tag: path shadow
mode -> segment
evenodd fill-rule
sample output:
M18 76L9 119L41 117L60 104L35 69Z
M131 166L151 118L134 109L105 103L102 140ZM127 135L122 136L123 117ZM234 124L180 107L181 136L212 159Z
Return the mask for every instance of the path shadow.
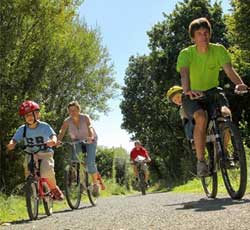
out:
M50 216L45 215L47 214L43 214L39 215L37 219L36 220L32 220L32 221L29 219L28 218L26 219L19 220L8 222L10 225L28 224L30 224L32 222L38 221L43 219L53 217L53 215L59 214L61 213L65 213L74 211L74 212L86 209L93 208L96 206L88 205L90 206L82 206L77 209L73 209L73 210L69 208L67 208L63 210L53 211L53 214Z
M44 219L49 217L46 215L40 215L42 216L38 216L38 217L36 220L32 220L32 221L29 219L15 220L17 221L7 222L11 225L26 224L31 224L29 223L37 221Z
M197 201L192 201L188 202L178 203L167 205L164 206L180 206L182 207L177 207L176 210L181 210L192 209L197 212L206 212L211 211L222 210L226 209L227 206L237 205L241 204L250 203L250 200L248 199L234 200L230 198L219 198L211 199L207 198L203 198Z
M90 205L88 206L80 206L79 208L75 209L68 208L63 210L54 211L53 213L55 214L60 213L65 213L69 212L82 210L91 208L95 208L97 206Z
M142 197L149 195L154 195L158 194L171 192L171 189L164 191L146 191L146 195L142 195L140 191L139 193L139 191L134 194L130 195L126 195L126 198L131 198L140 196L144 196Z

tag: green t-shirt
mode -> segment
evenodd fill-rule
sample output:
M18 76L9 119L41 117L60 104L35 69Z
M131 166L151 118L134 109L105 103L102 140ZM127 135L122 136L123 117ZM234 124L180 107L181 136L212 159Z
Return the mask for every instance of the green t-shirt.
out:
M231 59L229 54L225 47L219 44L210 43L209 46L208 52L202 54L198 53L196 49L196 45L189 46L181 51L178 57L177 64L177 71L180 72L181 67L188 67L190 76L190 84L191 90L197 90L204 91L210 89L219 85L219 73L222 67L227 63L231 63Z

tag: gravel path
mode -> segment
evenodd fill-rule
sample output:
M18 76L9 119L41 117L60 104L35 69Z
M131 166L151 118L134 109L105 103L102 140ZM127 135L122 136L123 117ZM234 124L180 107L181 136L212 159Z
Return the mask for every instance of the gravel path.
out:
M115 196L108 198L98 200L98 205L95 207L82 206L77 210L72 211L69 209L54 213L51 217L40 216L37 221L23 221L19 223L13 223L9 226L1 226L0 230L23 230L42 230L46 229L51 230L58 230L85 229L98 230L102 229L109 230L136 230L141 229L145 230L164 229L185 229L220 230L231 229L233 230L240 229L250 230L250 196L246 195L242 200L238 201L232 200L228 197L219 196L216 200L204 198L204 195L188 194L184 194L169 192L167 193L155 193L144 196L139 195L121 196Z

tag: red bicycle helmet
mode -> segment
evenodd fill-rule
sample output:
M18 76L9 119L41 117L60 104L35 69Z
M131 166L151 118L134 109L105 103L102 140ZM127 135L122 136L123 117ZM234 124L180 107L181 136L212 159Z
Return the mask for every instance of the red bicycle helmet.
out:
M19 115L22 116L23 116L28 113L40 110L40 108L38 104L33 101L27 100L28 101L24 101L19 107Z

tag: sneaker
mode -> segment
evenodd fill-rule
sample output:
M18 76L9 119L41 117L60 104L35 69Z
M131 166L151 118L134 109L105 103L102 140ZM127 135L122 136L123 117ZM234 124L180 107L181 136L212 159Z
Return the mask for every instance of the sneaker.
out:
M231 169L236 167L236 165L234 161L235 160L231 158L227 158L225 164L227 169Z
M197 164L197 173L198 177L205 177L209 175L209 172L208 167L205 161L204 160L200 161L198 159Z
M99 190L99 185L97 184L93 184L93 187L92 194L94 197L98 197L100 195Z
M51 191L53 199L58 200L60 201L64 199L64 196L62 192L57 185L56 188L52 189Z

